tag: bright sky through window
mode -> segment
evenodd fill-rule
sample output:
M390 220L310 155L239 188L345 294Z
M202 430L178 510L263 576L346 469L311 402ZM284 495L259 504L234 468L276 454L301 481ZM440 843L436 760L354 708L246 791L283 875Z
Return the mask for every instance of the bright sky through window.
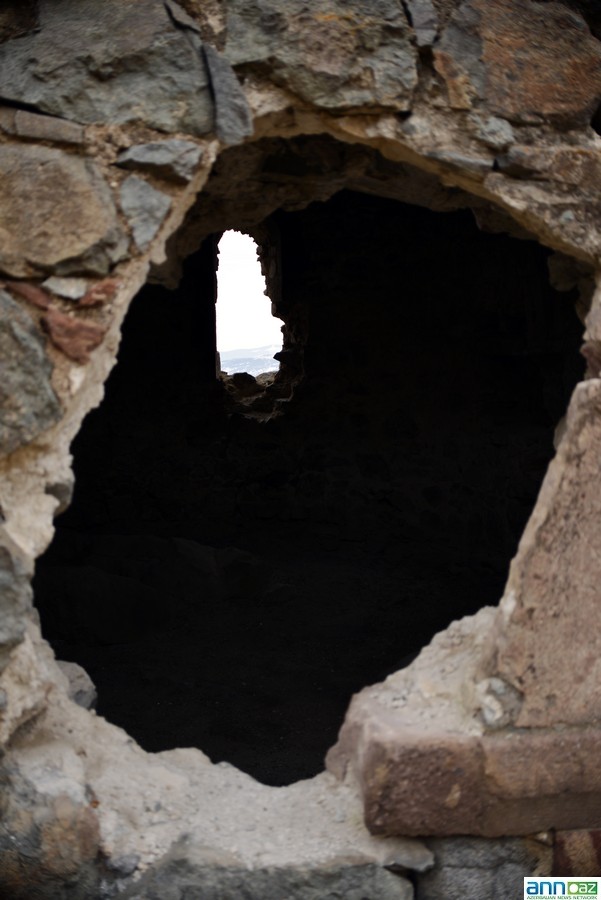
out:
M271 302L265 295L265 283L257 256L257 246L251 236L234 231L226 231L219 242L219 263L217 275L218 295L216 312L217 320L217 345L220 352L238 349L260 348L274 346L274 352L282 347L281 321L271 316Z

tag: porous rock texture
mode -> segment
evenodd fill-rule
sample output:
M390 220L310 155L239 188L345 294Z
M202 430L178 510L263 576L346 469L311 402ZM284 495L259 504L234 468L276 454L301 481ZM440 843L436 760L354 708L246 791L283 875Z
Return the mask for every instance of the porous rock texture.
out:
M492 898L520 883L521 873L551 870L552 829L596 829L600 825L598 646L599 641L598 454L601 389L601 295L593 289L601 252L600 199L601 142L596 132L601 91L601 47L593 4L550 0L421 0L303 4L294 0L246 1L8 2L0 13L0 250L1 298L0 723L2 794L0 801L0 894L8 898L183 897L410 897L465 896L462 867L479 880L471 895ZM408 669L356 696L329 761L330 772L285 788L270 789L225 764L215 766L196 748L147 755L124 732L70 700L68 681L40 634L29 583L34 561L51 541L53 515L69 502L72 480L69 447L86 413L101 401L103 383L114 363L126 307L150 275L166 284L178 278L184 260L204 237L230 227L260 226L266 215L325 199L344 187L437 209L472 208L482 229L535 239L555 252L555 281L580 292L578 310L586 318L586 377L571 399L565 431L512 566L503 602L451 626ZM277 165L262 157L256 142L327 134L350 168ZM284 343L282 383L302 391L304 319L292 317ZM421 844L406 835L516 836L512 842ZM257 169L267 197L259 214L254 194L237 189L236 167ZM266 226L262 253L269 283L277 284L277 235ZM226 196L202 192L210 176L222 173ZM377 151L384 163L357 162L350 148ZM228 145L240 154L227 193ZM193 144L182 163L174 142ZM287 400L283 387L269 416ZM537 832L536 849L522 836Z

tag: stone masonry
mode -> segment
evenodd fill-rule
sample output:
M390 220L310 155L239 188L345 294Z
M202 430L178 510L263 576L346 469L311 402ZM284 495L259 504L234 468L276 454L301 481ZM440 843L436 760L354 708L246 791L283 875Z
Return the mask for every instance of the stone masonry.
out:
M0 896L8 898L296 898L495 898L520 889L522 874L568 870L584 845L582 866L599 866L593 837L601 826L600 557L601 293L594 287L601 262L601 139L597 132L601 99L601 47L596 3L573 0L317 0L180 0L10 0L0 12L0 773ZM560 440L498 605L451 625L407 668L356 695L321 776L275 790L225 764L214 765L196 748L145 754L125 732L69 699L69 680L41 635L29 585L35 560L51 542L54 516L69 504L72 488L70 445L87 413L101 402L129 303L148 279L175 280L182 262L209 234L262 221L274 210L300 208L347 186L433 208L472 208L481 228L534 239L554 251L555 279L579 290L578 310L585 321L586 379L575 389ZM256 198L235 175L261 165L259 141L325 135L349 150L348 168L321 181L306 172L263 179L265 207L257 219ZM232 147L238 156L223 195L202 193L211 175L226 170ZM380 172L355 169L353 153L364 148L387 161Z

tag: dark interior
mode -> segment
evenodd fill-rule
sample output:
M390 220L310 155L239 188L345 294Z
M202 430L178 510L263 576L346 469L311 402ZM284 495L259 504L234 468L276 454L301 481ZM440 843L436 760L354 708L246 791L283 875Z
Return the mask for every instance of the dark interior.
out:
M579 355L581 331L572 296L549 287L546 250L536 243L478 231L471 210L442 214L369 195L342 191L326 203L314 203L300 212L276 212L264 225L278 243L278 314L286 322L283 369L270 396L255 405L237 405L214 371L215 239L187 261L179 291L147 285L135 300L125 322L123 342L101 406L89 415L73 447L77 483L72 507L59 518L56 539L39 563L34 587L44 631L60 658L77 661L87 669L99 691L98 712L127 730L148 751L196 745L215 761L228 760L267 784L282 785L317 773L337 734L351 694L400 667L451 621L500 600L507 571L553 452L553 431L584 368Z

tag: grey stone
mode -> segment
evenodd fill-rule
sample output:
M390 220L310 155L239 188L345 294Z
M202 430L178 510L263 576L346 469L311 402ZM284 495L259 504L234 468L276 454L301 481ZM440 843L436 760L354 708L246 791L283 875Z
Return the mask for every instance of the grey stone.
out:
M91 709L95 707L97 700L97 693L96 688L90 677L83 667L76 663L65 661L57 661L57 665L67 678L69 683L69 688L68 695L76 704L86 709Z
M511 125L507 120L494 116L483 118L477 115L471 115L470 120L475 127L476 134L479 139L488 146L494 149L502 150L514 143L515 137L513 129Z
M360 865L346 863L342 859L336 866L315 868L293 867L248 869L227 855L203 848L181 845L121 896L130 900L343 900L411 900L413 893L411 884L403 878L373 864Z
M190 141L174 139L164 141L154 142L134 146L125 151L118 157L117 164L123 168L146 170L159 176L179 182L185 183L190 181L202 156L202 149L196 144Z
M432 45L437 38L439 24L437 11L432 0L403 0L414 31L416 36L416 40L418 47L427 47Z
M9 275L21 278L54 269L56 274L106 274L113 263L124 257L126 246L123 233L119 225L111 191L95 162L41 145L0 145L0 193L3 199L3 215L0 227L0 270Z
M412 43L412 33L402 6L397 0L372 0L367 18L364 3L359 0L318 0L309 6L304 0L228 0L226 56L233 65L268 65L272 79L307 101L325 109L344 109L352 107L377 106L398 111L409 111L417 81L417 52Z
M436 857L436 867L418 879L417 900L438 900L442 898L468 900L503 900L507 897L520 895L522 887L522 879L538 871L542 861L548 854L548 849L533 839L511 838L492 840L473 838L458 838L433 840L428 842Z
M0 454L9 453L28 443L59 420L62 413L60 404L51 384L52 367L45 351L44 340L26 311L5 292L0 290Z
M124 878L132 874L138 866L141 858L136 854L129 854L120 857L109 859L107 863L108 868L118 876Z
M72 278L51 276L43 282L42 286L52 293L63 298L75 301L81 299L87 292L89 287L89 283L86 279L80 278Z
M484 176L490 173L493 167L493 161L484 157L476 157L468 156L448 150L442 150L429 153L428 157L432 159L437 160L453 167L469 171L474 174L478 174Z
M41 0L39 9L40 31L0 45L0 82L2 98L33 106L42 111L83 123L105 122L116 123L140 122L166 132L183 131L200 135L211 131L213 126L213 108L205 65L196 42L190 40L189 33L175 25L161 0Z
M31 591L30 580L32 573L31 566L23 559L19 550L15 546L4 530L0 528L0 672L6 667L11 649L23 638L25 630L25 613L31 601Z
M142 179L132 175L123 182L120 192L120 199L121 207L130 225L135 243L140 250L145 250L157 233L171 206L171 197L157 190Z
M215 128L217 135L222 142L229 145L241 144L244 139L252 134L253 128L251 111L233 68L224 56L207 44L204 48L204 54L210 78L215 106Z

